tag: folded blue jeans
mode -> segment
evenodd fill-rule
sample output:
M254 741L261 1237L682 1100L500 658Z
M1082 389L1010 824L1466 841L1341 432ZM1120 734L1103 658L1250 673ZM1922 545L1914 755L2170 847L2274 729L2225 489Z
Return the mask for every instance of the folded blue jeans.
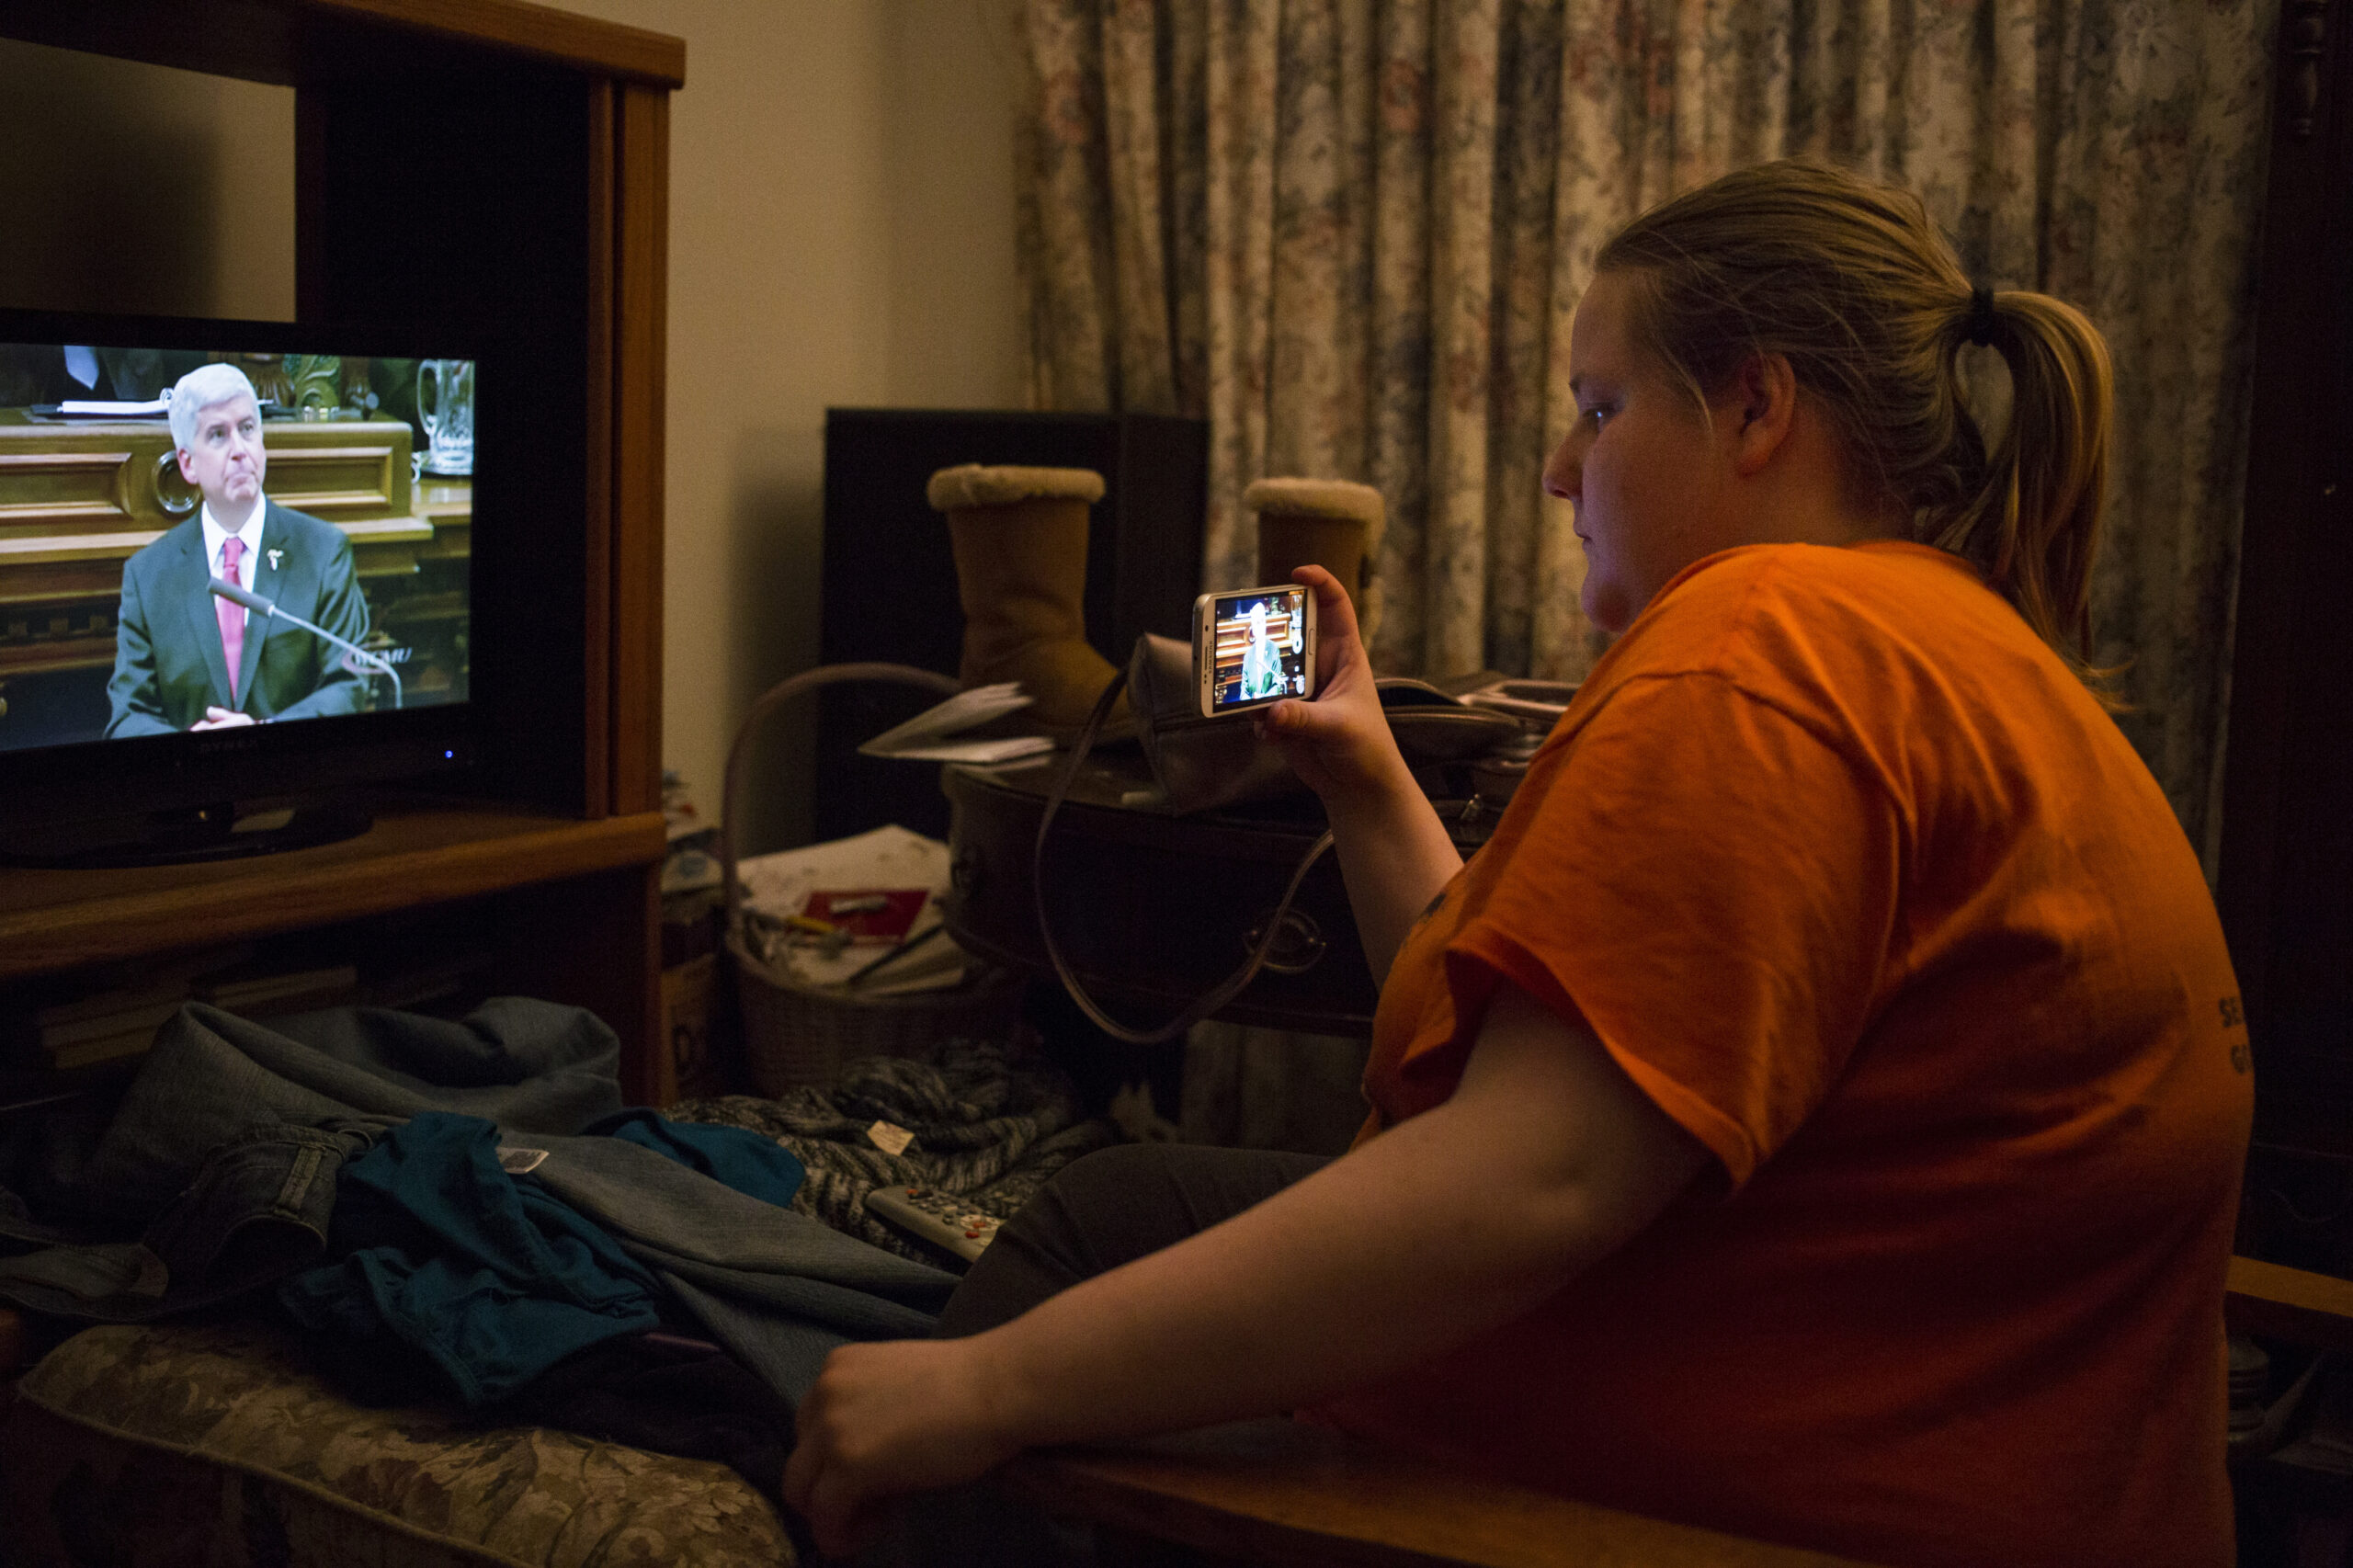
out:
M551 1192L608 1230L629 1255L661 1275L717 1340L735 1352L790 1400L804 1395L827 1351L845 1341L929 1336L959 1276L896 1256L835 1230L813 1217L737 1192L637 1144L597 1137L510 1139L509 1147L524 1142L549 1154L531 1173Z
M369 1149L379 1129L375 1124L337 1119L317 1128L268 1123L247 1127L210 1151L186 1187L153 1221L137 1242L53 1246L0 1261L0 1300L39 1312L100 1322L139 1322L215 1304L279 1278L324 1253L341 1169Z

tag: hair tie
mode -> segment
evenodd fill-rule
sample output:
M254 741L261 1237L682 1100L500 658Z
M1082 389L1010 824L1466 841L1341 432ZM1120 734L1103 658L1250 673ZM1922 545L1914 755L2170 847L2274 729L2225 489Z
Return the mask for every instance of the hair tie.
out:
M1963 330L1965 341L1973 346L1989 347L1993 340L1995 323L1994 292L1990 288L1975 287L1972 292L1969 309Z

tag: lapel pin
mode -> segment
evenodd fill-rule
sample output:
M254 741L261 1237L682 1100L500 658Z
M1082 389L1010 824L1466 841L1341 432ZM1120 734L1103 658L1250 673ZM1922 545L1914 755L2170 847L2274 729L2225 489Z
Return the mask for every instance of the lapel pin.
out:
M265 551L271 570L278 571L283 551L278 549L271 549Z

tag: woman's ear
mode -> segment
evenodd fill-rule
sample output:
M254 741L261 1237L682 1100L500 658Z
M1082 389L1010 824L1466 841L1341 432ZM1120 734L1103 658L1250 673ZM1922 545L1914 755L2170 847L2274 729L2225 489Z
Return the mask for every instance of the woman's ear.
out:
M1787 441L1795 417L1798 391L1792 368L1786 355L1759 354L1751 356L1736 369L1720 418L1730 424L1734 471L1745 476L1757 472L1768 463Z

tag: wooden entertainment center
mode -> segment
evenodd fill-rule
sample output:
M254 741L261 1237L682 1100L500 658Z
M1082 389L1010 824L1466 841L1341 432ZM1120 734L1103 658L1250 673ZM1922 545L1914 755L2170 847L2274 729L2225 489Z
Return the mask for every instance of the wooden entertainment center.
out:
M676 1094L665 1043L659 1038L660 692L668 94L684 81L681 40L511 0L214 0L199 11L163 0L0 1L0 37L293 87L296 106L297 314L304 324L394 321L495 330L506 372L531 377L529 416L510 415L502 460L519 503L499 516L477 491L474 602L530 607L517 618L475 617L473 698L483 716L477 799L379 802L372 832L341 844L236 861L123 870L0 870L0 1007L60 976L126 971L231 940L297 940L363 959L379 945L441 926L483 952L494 988L590 1006L621 1036L626 1096L659 1104ZM0 1072L0 1108L43 1097L37 1074Z

